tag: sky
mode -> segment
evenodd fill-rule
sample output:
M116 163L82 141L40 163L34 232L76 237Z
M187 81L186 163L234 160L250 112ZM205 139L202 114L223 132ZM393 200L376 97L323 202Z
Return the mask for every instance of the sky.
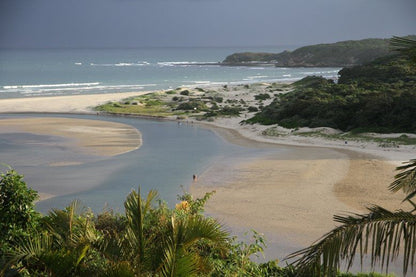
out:
M371 38L387 38L412 34L416 34L416 0L0 0L0 47L5 48L124 48L147 47L168 47L263 46L304 45L355 39Z

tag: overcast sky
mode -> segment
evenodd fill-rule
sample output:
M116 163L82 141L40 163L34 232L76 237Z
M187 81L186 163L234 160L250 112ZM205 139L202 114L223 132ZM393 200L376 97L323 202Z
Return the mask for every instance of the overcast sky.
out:
M255 46L302 45L372 37L388 38L394 35L416 34L416 0L0 0L0 47L137 47L160 46Z

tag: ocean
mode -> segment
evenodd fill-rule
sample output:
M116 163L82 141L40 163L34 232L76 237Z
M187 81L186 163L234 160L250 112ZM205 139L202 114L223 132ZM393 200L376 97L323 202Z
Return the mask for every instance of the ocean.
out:
M11 98L66 95L145 91L176 88L176 87L197 86L201 87L213 85L261 82L288 82L297 80L309 75L317 75L335 79L340 68L294 68L223 66L213 64L224 60L226 56L238 52L265 52L276 53L286 50L290 50L296 47L259 47L255 48L233 47L219 47L217 48L149 48L127 49L21 49L17 50L5 49L0 49L0 98Z

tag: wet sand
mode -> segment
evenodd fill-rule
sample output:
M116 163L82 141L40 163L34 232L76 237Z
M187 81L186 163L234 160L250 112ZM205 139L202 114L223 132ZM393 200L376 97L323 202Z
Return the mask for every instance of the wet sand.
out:
M37 144L38 148L46 150L52 147L54 149L60 149L59 156L52 155L50 158L46 151L38 157L27 156L23 161L26 165L38 166L40 162L50 167L73 166L83 165L86 162L96 161L104 158L122 154L139 148L142 144L141 133L134 127L124 124L106 121L80 119L74 118L40 117L29 117L27 118L12 118L0 119L0 135L13 135L20 139L26 137L31 134L43 136L39 139L35 140L31 139L27 141L23 139L24 143ZM77 185L70 188L61 188L57 187L53 193L49 191L39 191L40 200L45 200L63 194L89 189L89 186L76 189ZM1 160L0 162L9 162L6 160Z
M135 128L125 124L105 121L70 118L38 117L31 117L27 118L18 118L0 119L0 133L24 132L41 135L49 135L62 137L70 139L66 143L68 147L79 147L91 154L105 156L113 156L128 152L139 148L142 144L141 133ZM58 162L55 166L68 165L63 161L60 165Z
M215 189L216 193L207 204L206 209L207 213L218 218L228 226L234 233L241 234L245 231L252 229L265 234L270 249L266 251L268 258L283 258L292 252L309 245L337 225L332 220L334 214L344 214L354 212L365 212L365 206L376 203L390 209L405 208L401 202L404 196L400 193L393 194L387 190L388 184L393 180L395 165L369 155L353 151L314 147L290 146L282 153L266 155L248 160L228 163L227 161L213 165L198 178L191 188L192 193L198 196ZM219 129L219 133L231 142L256 147L265 147L266 144L239 137L235 132ZM271 143L267 147L274 147Z

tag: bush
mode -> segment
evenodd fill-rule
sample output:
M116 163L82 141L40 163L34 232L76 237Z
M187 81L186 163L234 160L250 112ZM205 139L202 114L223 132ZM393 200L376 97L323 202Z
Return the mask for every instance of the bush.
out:
M258 108L254 106L250 106L249 108L248 106L248 112L257 112L258 110Z
M216 97L213 97L213 101L217 102L218 103L222 103L223 101L223 97L218 96L214 96Z
M27 187L26 183L23 180L23 176L18 174L17 172L11 169L9 171L0 175L0 241L6 243L13 243L17 239L29 235L29 231L36 226L40 215L35 211L33 201L38 198L37 192Z
M259 94L254 96L255 100L264 100L269 99L271 98L269 94L265 93L261 94Z
M243 111L244 110L240 107L236 107L224 106L224 107L216 111L212 110L205 114L206 117L221 116L239 116L241 111Z
M179 110L194 110L198 111L207 110L208 108L204 102L195 100L193 100L191 101L185 102L180 104L176 109Z
M189 90L184 90L180 92L180 94L185 96L189 96L190 93Z

